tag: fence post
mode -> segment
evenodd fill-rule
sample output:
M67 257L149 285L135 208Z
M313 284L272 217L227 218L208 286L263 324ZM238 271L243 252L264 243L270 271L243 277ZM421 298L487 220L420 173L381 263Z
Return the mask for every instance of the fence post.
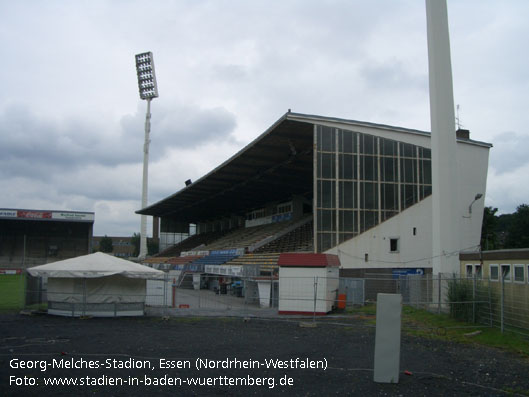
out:
M274 305L274 285L273 272L271 272L270 276L271 294L271 306L273 309Z
M430 283L429 278L431 278L429 274L425 274L426 282L426 293L425 297L426 297L425 301L425 306L428 310L429 312L430 308L430 301L429 303L430 297L429 285Z
M24 234L23 241L23 250L22 267L24 269L26 269L26 234Z
M172 287L172 308L175 308L176 302L175 303L176 293L176 278L173 278Z
M419 277L415 277L415 286L417 290L416 291L416 308L419 309L420 307L421 298L422 292L422 288L421 282L423 278L423 276L417 276Z
M168 277L168 273L164 273L164 284L163 293L164 295L163 300L163 307L164 307L163 311L164 317L167 313L167 287Z
M23 303L23 309L26 309L28 305L27 300L28 289L27 286L29 278L29 273L27 273L27 269L26 271L25 269L21 271L20 276L20 290L22 295L20 298Z
M473 279L473 323L476 323L476 282L477 284L476 274L474 274Z
M87 302L86 295L86 278L83 278L83 304L82 313L83 317L86 316L86 300Z
M492 301L491 284L490 277L489 275L488 286L488 292L489 310L489 321L491 328L493 325L493 316L492 309L493 311L492 305Z
M501 333L505 332L504 331L504 278L503 271L500 272L501 282L501 289L500 308L500 317Z
M437 274L438 280L438 313L440 316L441 312L441 274L443 273L439 273Z
M42 277L38 277L38 292L37 303L40 309L40 306L43 302L44 290L43 281L43 277L41 276Z
M313 318L313 322L315 322L316 305L317 301L317 289L318 277L315 277L314 280L314 301Z
M247 281L247 275L244 275L241 279L242 286L243 296L242 296L244 300L243 301L244 305L243 307L244 317L248 317L248 313L247 296L247 288L246 288L248 284ZM244 273L244 269L243 267L243 271Z
M201 275L199 280L198 297L198 304L199 310L201 307L201 292L200 288L201 280ZM193 281L193 289L194 287L194 279ZM192 278L194 277L193 275ZM219 287L220 289L220 284ZM220 298L220 293L219 296Z

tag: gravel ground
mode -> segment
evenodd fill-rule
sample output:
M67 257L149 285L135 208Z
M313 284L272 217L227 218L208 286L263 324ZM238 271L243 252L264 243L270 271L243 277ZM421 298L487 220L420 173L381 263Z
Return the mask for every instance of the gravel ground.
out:
M318 319L317 328L307 327L298 319L244 320L240 318L173 318L165 320L159 317L91 319L77 319L40 315L2 314L0 318L0 394L29 396L112 395L142 396L147 395L268 395L284 394L310 396L336 395L385 396L460 396L529 395L529 362L515 355L494 349L407 336L403 336L401 347L401 374L398 384L377 384L372 381L375 329L358 319L329 318ZM59 386L44 385L46 381L85 382L84 386L65 385ZM197 361L209 367L197 369ZM197 387L192 382L211 382Z

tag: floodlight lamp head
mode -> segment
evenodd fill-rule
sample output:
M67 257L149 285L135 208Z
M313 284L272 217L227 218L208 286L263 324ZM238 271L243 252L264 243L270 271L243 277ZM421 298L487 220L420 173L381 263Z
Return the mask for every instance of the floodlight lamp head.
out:
M150 100L158 97L158 92L156 79L152 52L148 52L135 55L138 83L139 93L141 99Z

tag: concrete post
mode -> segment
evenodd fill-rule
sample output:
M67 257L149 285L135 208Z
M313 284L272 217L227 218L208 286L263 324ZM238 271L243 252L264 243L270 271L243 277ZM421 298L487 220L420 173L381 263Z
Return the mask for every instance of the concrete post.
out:
M457 177L455 119L449 36L446 0L426 0L429 74L432 163L432 258L433 274L444 273L459 273L458 253L459 249L458 227L459 217L457 203Z
M377 297L375 351L374 364L374 381L380 383L398 383L399 379L400 361L401 323L402 299L402 294L388 294L378 293Z

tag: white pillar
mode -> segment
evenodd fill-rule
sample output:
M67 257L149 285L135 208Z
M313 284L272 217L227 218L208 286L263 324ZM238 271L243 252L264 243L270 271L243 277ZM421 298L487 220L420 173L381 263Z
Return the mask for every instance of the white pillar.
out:
M432 169L432 222L433 226L432 243L432 262L433 274L458 272L459 266L458 250L459 250L457 192L457 178L455 120L453 90L446 0L426 0L429 73L430 109L431 125Z
M145 126L145 136L144 149L143 170L142 193L142 209L147 207L148 195L148 172L150 135L150 120L151 116L150 111L150 104L151 100L150 97L147 101L147 108ZM147 215L141 215L140 245L140 250L138 258L143 259L147 256L148 252L147 245Z
M401 330L402 294L391 294L377 293L376 318L375 352L374 359L374 381L380 383L399 383L400 358Z

